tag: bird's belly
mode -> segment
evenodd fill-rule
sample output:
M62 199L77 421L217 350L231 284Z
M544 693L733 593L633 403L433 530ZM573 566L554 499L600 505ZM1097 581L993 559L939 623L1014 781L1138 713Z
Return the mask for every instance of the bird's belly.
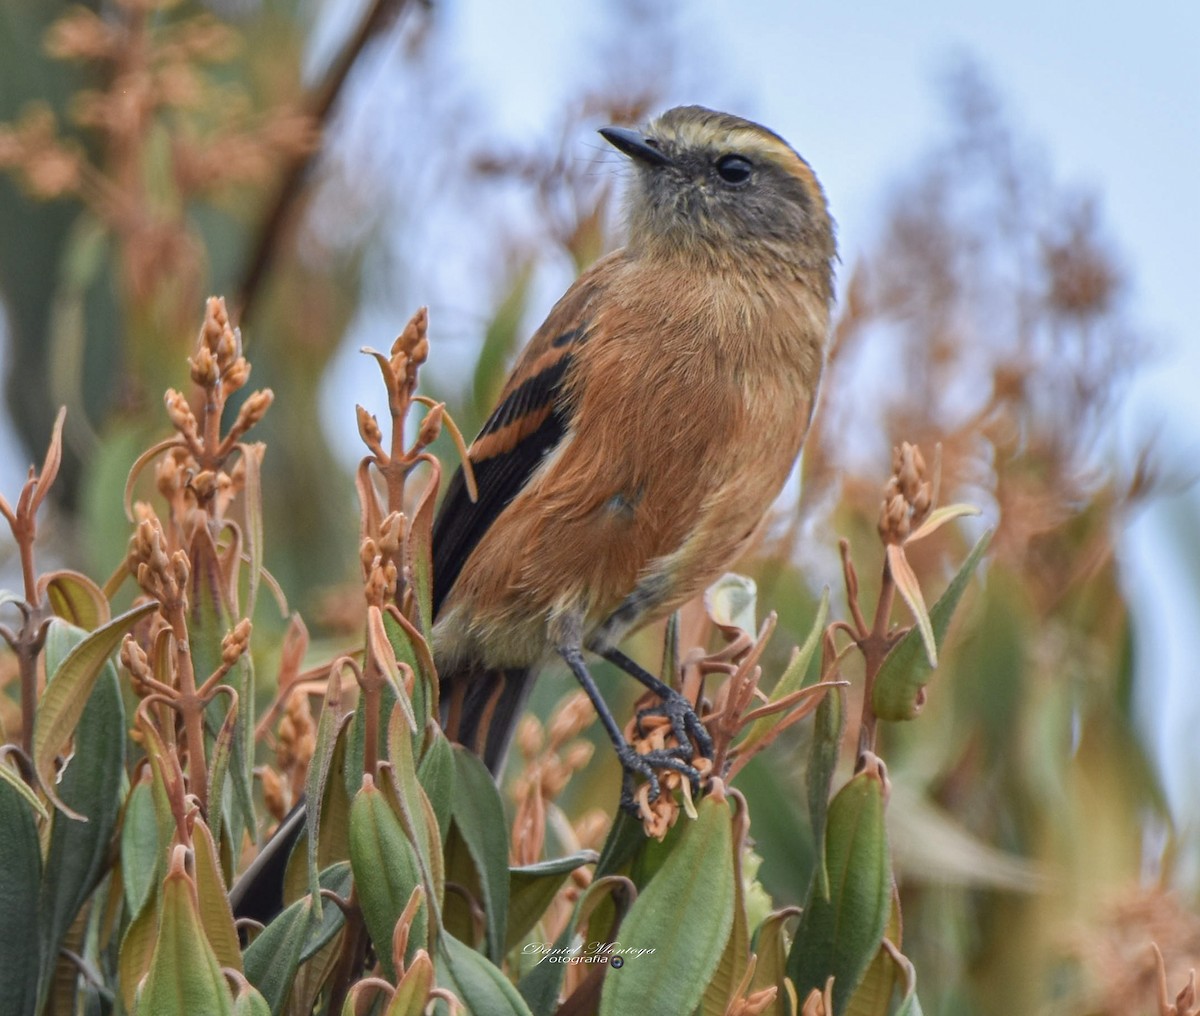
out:
M798 451L806 417L782 431L755 427L752 435L726 435L708 419L691 430L671 420L669 430L642 430L644 444L636 456L587 445L587 435L572 435L551 461L499 517L471 556L435 629L434 644L439 661L472 658L502 667L535 666L552 653L560 620L575 619L583 639L605 644L697 595L741 554L783 485ZM730 457L722 442L736 439L743 453Z

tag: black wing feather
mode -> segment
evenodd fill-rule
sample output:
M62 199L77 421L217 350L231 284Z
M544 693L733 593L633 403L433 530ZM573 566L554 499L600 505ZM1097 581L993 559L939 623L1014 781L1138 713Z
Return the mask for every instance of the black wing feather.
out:
M548 452L558 444L566 429L566 410L562 396L564 381L572 356L567 352L537 374L527 379L512 390L495 409L481 431L477 441L519 421L523 417L549 406L551 410L537 427L523 436L510 448L472 462L478 489L478 500L472 504L468 495L461 466L453 475L435 521L433 532L433 612L436 617L470 554L496 518L519 493Z

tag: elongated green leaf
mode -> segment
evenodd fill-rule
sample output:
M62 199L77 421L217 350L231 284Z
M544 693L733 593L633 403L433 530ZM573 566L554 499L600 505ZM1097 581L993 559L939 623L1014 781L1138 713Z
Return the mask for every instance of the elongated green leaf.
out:
M795 654L769 696L770 702L776 702L800 689L804 685L812 658L820 644L827 620L829 603L829 589L823 592L816 615L803 644ZM738 744L739 749L744 752L751 749L765 738L779 719L779 715L767 715L755 721Z
M91 665L83 661L98 660L97 672L86 682L87 698L79 706L73 756L61 776L57 792L68 809L87 818L81 823L62 811L54 813L42 881L40 903L43 966L39 988L44 1001L62 940L109 865L109 849L121 808L125 774L126 722L116 669L92 643L96 656L87 647L92 636L56 620L47 635L45 657L48 670L55 674L47 690L46 698L61 677L74 677L73 668Z
M0 782L5 783L22 798L41 820L49 822L50 816L49 811L34 791L13 768L0 760Z
M387 976L394 983L396 974L391 955L391 945L395 924L403 911L415 886L422 883L421 868L414 847L405 834L399 818L369 776L363 776L363 786L351 806L350 835L351 864L365 922ZM422 907L414 921L410 941L417 944L425 942L428 936L426 910Z
M289 907L269 924L248 947L243 956L245 977L264 997L273 1013L281 1012L295 981L303 950L318 922L314 915L311 897L306 896ZM337 907L325 907L325 915L341 915Z
M730 931L716 968L708 982L703 995L700 1011L704 1016L724 1016L748 967L750 956L750 938L746 908L744 874L741 859L736 848L730 852L734 865L732 919Z
M184 871L181 858L174 862L164 882L157 939L146 980L138 994L135 1009L137 1016L190 1016L197 1013L232 1014L233 999L215 954L205 935L196 904L195 887Z
M150 895L146 903L127 928L121 943L118 959L118 977L121 998L126 1011L132 1011L137 990L149 967L157 937L158 909L154 904L154 896Z
M59 809L76 819L83 817L63 803L57 790L56 756L75 731L96 682L110 656L126 633L137 621L155 611L158 605L153 600L130 610L89 634L59 621L52 622L47 637L46 655L47 673L51 676L38 707L34 727L34 763L44 792ZM60 654L58 647L72 646L67 653ZM124 744L124 732L118 739Z
M822 894L815 877L788 960L788 971L801 1000L814 988L823 988L828 976L834 976L834 1012L841 1016L881 943L890 908L891 869L884 818L884 787L880 767L869 764L841 789L830 805L826 833L826 858L829 874L829 897Z
M245 548L248 560L247 595L244 613L246 617L253 618L263 570L263 502L261 481L262 463L266 450L265 442L253 442L238 444L244 464L242 501L245 507Z
M925 688L932 670L926 655L924 640L918 628L912 628L887 656L876 678L872 693L872 704L878 718L895 721L912 719L922 710ZM930 626L934 644L941 644L945 637L951 618L991 539L990 530L979 539L951 582L929 612Z
M226 692L221 692L229 701L229 707L216 736L210 758L209 773L210 777L209 786L210 803L209 814L212 820L212 833L215 841L220 843L226 808L226 787L230 761L239 729L238 717L240 709L239 699Z
M222 665L222 641L235 624L235 590L227 583L221 555L207 530L201 529L194 536L190 553L191 581L188 630L190 654L198 683L204 681ZM252 792L253 724L249 719L255 699L255 685L252 655L245 652L224 677L224 682L236 690L239 706L232 739L227 772L231 781L234 805L229 816L229 837L232 842L240 842L244 829L254 834L256 827ZM206 725L211 729L221 728L228 709L220 700L214 700L205 711Z
M429 915L431 933L436 935L441 926L441 901L444 895L445 875L441 837L436 816L417 776L412 734L408 727L405 713L398 707L393 709L388 726L389 757L394 760L390 766L381 768L381 785L394 811L400 819L406 835L415 848L426 892L425 905ZM431 941L424 945L432 949ZM401 687L398 694L405 695ZM414 947L422 943L413 941Z
M729 803L709 797L700 802L697 819L688 823L674 850L635 902L621 927L621 946L628 950L652 950L644 954L615 955L601 995L600 1016L616 1016L645 1011L647 1000L653 999L658 1016L689 1016L696 1007L719 962L731 929L735 894L731 820Z
M455 764L455 797L453 809L453 822L460 832L478 874L486 920L487 953L494 962L500 962L503 955L509 896L508 841L503 806L493 778L479 758L457 744L453 749Z
M813 737L810 747L806 776L808 806L814 844L817 855L815 868L819 890L826 899L829 895L828 874L825 855L825 831L832 779L837 766L841 743L846 724L847 694L845 687L837 687L826 694L815 713Z
M344 925L344 914L338 906L324 906L320 921L314 918L311 898L305 895L275 917L247 948L243 956L246 978L272 1003L272 1010L278 1012L296 980L298 967L324 948ZM352 880L350 863L343 862L322 870L319 884L344 899L349 898Z
M438 825L441 841L444 845L449 830L452 808L455 795L455 784L454 780L455 766L452 748L449 741L436 723L430 723L426 729L426 747L418 767L417 776L430 802Z
M41 966L38 899L42 865L35 811L22 793L6 780L0 780L0 874L0 1012L18 1014L36 1011L39 971ZM0 762L0 769L7 771L7 766Z
M524 1000L502 971L485 957L446 932L440 939L440 960L437 966L438 984L453 992L466 1007L467 1012L497 1016L532 1016Z
M615 940L618 929L636 895L636 890L628 879L622 876L610 875L596 878L577 902L571 917L553 944L548 949L546 943L530 942L522 948L521 961L526 972L518 982L518 990L536 1016L549 1016L557 1010L557 1002L568 965L561 959L579 951L591 953L604 944ZM612 913L612 920L599 938L578 942L578 929L592 923L588 919L600 908Z
M62 570L41 577L40 584L55 615L73 625L85 630L92 630L108 621L111 615L108 602L102 591L93 580L78 572Z
M228 891L221 873L218 853L211 833L201 818L196 817L193 830L194 864L199 914L204 932L221 966L242 971L242 958L232 912L228 899Z
M127 800L121 832L121 867L126 903L131 914L138 914L157 885L162 873L158 827L151 785L148 781L141 781L133 787Z
M621 872L653 841L647 838L641 823L622 809L617 813L601 850L601 854L594 877L599 878Z
M271 1016L271 1009L264 996L251 985L246 984L240 989L234 999L233 1016Z
M330 770L338 743L338 735L343 726L339 712L341 698L340 694L341 668L335 666L328 680L324 704L318 723L314 750L306 778L305 795L307 801L306 816L307 866L309 890L313 897L315 909L319 917L322 906L318 892L320 824Z
M762 1016L789 1016L789 1003L783 987L787 964L788 942L785 926L787 921L801 912L795 907L771 913L757 929L752 939L752 948L757 960L751 984L751 991L757 991L772 986L780 989L775 999L764 1012Z
M915 996L916 974L913 965L886 937L847 1007L845 1016L918 1016L920 1008Z
M585 851L532 865L510 869L509 911L505 945L506 953L516 946L541 918L569 875L583 865L596 863L599 855L592 851Z

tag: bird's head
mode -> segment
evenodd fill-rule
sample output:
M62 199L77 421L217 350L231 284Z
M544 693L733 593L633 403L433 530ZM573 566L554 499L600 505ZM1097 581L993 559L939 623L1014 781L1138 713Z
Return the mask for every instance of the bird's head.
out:
M626 197L631 249L669 256L693 255L718 268L738 262L760 271L775 267L828 274L836 252L834 229L822 188L810 166L777 134L751 121L698 106L680 106L667 111L641 130L607 126L599 132L608 142L630 158L637 172Z

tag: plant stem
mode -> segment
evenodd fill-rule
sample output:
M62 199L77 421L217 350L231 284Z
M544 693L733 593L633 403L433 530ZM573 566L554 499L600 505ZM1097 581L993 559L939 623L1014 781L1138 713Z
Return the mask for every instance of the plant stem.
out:
M872 696L875 680L893 643L889 635L889 624L896 591L895 583L885 554L879 596L871 630L858 643L864 659L864 687L859 739L859 754L865 751L874 751L876 742L876 718L873 708Z

